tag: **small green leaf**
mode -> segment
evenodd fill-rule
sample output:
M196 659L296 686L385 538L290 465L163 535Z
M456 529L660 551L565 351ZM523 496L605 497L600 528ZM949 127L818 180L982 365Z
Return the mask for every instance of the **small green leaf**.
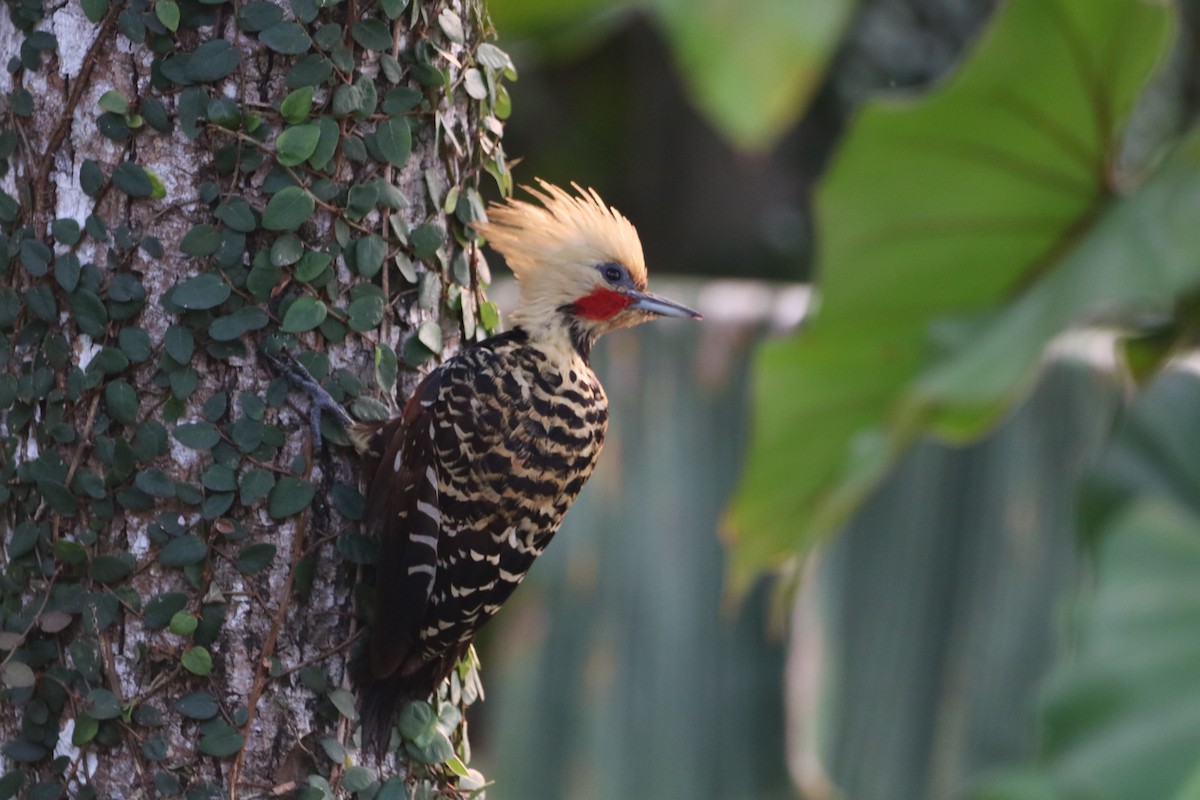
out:
M336 23L331 23L319 27L313 34L313 41L320 50L327 51L331 51L343 45L343 29L341 25Z
M445 35L453 42L461 45L465 41L463 26L460 16L456 12L449 8L445 8L439 13L438 20L439 26Z
M226 464L218 463L209 466L202 474L202 483L206 489L219 492L233 492L237 486L236 476L233 469Z
M441 327L436 321L427 321L420 326L417 333L418 340L433 353L440 353L443 348L443 336Z
M232 290L219 273L210 272L196 276L175 287L171 296L172 302L184 308L194 310L203 310L216 307L228 299Z
M270 255L271 263L280 266L288 266L294 264L302 258L305 252L303 244L299 237L291 232L278 237L271 246Z
M392 84L399 84L404 77L403 71L397 59L387 52L379 54L379 60L381 71L387 81ZM394 5L395 0L382 0L381 7L388 13L387 9L389 5Z
M332 75L333 69L332 62L326 57L319 54L313 53L299 59L289 70L285 79L286 86L291 90L305 86L316 86L322 84Z
M376 563L378 555L378 546L374 540L362 534L356 533L344 533L337 538L336 545L339 554L347 561L353 564L366 565L371 565Z
M277 552L277 547L273 544L260 542L247 545L240 550L236 562L236 567L240 573L248 575L258 572L270 566Z
M407 119L403 117L381 121L376 131L375 142L380 153L392 166L399 167L405 164L411 152L411 132Z
M174 437L184 446L194 450L211 450L220 440L220 434L216 426L208 422L202 422L184 423L178 424L173 431Z
M310 166L319 170L324 168L332 158L340 141L340 130L336 120L328 116L323 116L317 120L320 130L320 138L317 146L309 161Z
M443 764L454 756L453 746L446 735L441 730L435 730L429 742L423 746L410 745L409 750L417 759L426 764Z
M500 319L499 308L494 302L488 301L481 304L479 308L479 314L480 320L484 327L490 332L494 332L499 325Z
M187 598L185 594L177 592L169 592L157 595L146 602L143 611L143 625L149 630L160 630L168 626L175 615L181 611L186 606Z
M376 779L376 775L374 771L366 767L359 765L353 765L345 769L342 778L342 789L354 793L360 792L368 788Z
M85 713L81 713L75 719L74 729L72 733L72 744L77 747L81 747L94 739L100 728L100 722L95 718Z
M219 713L219 706L212 694L204 691L200 691L185 695L177 700L174 705L175 709L186 718L200 721L211 719Z
M122 380L117 380L108 384L105 389L105 405L109 416L116 422L126 425L132 425L136 423L138 412L138 402L137 393L130 384Z
M8 661L0 665L0 681L7 689L20 689L33 687L36 683L36 676L33 670L27 665L18 661Z
M87 552L85 548L77 542L68 540L60 540L54 543L54 554L56 559L61 562L68 564L80 564L85 562L87 558Z
M283 10L279 5L263 0L258 0L241 6L238 11L237 22L239 28L248 33L258 33L283 20Z
M329 699L342 716L352 721L358 720L358 713L354 694L348 690L339 688L334 690L329 693Z
M409 87L397 87L388 91L381 106L383 113L393 117L416 108L424 96L418 91Z
M187 364L191 359L194 349L194 338L190 329L185 326L176 324L169 327L164 336L164 348L168 356L181 364Z
M93 23L98 23L102 21L107 14L109 5L108 0L81 0L81 6L88 20Z
M295 124L304 121L308 116L311 110L314 90L311 85L306 85L292 92L283 100L280 106L281 114L287 122ZM272 7L277 8L272 4L266 3Z
M166 198L166 189L165 185L155 172L149 169L144 169L151 186L150 199L159 200ZM161 252L161 243L158 248Z
M0 751L9 759L18 763L35 763L45 758L49 752L45 746L25 738L17 738L5 744Z
M105 179L97 163L90 159L85 159L81 165L80 170L80 185L85 194L90 197L94 197L98 194L104 183Z
M334 115L340 117L349 115L357 111L362 104L363 100L360 88L353 84L340 84L334 91L332 106Z
M188 58L185 69L186 76L192 83L212 83L227 77L237 69L240 63L240 53L231 42L224 39L216 39L200 45Z
M216 252L220 244L220 235L214 226L206 223L191 227L180 242L180 250L186 255L193 257L203 257L211 255Z
M90 690L86 697L86 702L90 705L86 712L93 718L99 720L113 719L121 715L121 705L119 699L111 691L100 688Z
M346 749L337 739L330 737L321 739L320 744L322 748L331 761L338 765L342 765L346 762L347 756Z
M297 513L307 508L311 503L315 494L315 489L310 482L288 476L280 479L271 490L268 505L268 513L274 519L282 519Z
M65 292L74 292L78 286L81 274L81 265L78 258L70 254L65 254L56 259L54 267L54 274L56 281Z
M160 22L171 32L177 31L180 20L180 10L178 4L173 0L157 0L155 7L155 13Z
M387 247L386 243L382 237L376 234L372 234L358 240L355 246L355 264L360 275L367 278L374 277L380 269L386 255Z
M352 301L347 310L347 321L350 328L357 332L364 332L375 328L381 323L385 315L386 304L382 297L374 296L365 296Z
M351 187L347 194L346 214L349 218L357 220L364 217L373 210L378 199L378 188L376 182L364 184L359 184Z
M295 230L315 212L315 201L302 187L292 186L282 190L271 198L262 216L264 229L275 231L288 231Z
M464 87L468 95L474 99L479 100L485 99L488 95L488 90L482 74L478 69L471 68L465 71L464 76Z
M420 225L413 229L410 235L410 240L414 257L418 259L427 259L433 256L445 241L446 232L444 226L433 222Z
M294 301L285 313L281 327L284 332L295 333L311 330L320 325L326 318L328 311L325 303L309 295L302 295Z
M282 277L282 268L270 262L269 258L256 257L246 280L246 289L260 302L267 300L270 296Z
M261 306L249 305L241 308L231 314L217 318L209 327L209 335L216 341L231 341L239 338L248 332L260 330L268 325L270 320L266 312Z
M79 223L73 219L57 219L51 222L51 231L53 238L58 242L70 246L75 245L79 240L81 236L81 229Z
M38 489L53 511L64 516L72 516L76 513L77 507L75 497L65 484L54 480L44 479L37 482Z
M388 25L377 19L365 19L356 23L351 29L351 34L354 40L362 47L367 50L382 51L390 50L393 42L392 32Z
M198 746L201 752L207 755L222 758L226 758L234 755L242 748L243 740L242 734L233 727L222 721L202 736Z
M165 106L158 98L142 95L139 100L139 107L146 122L150 127L159 132L165 133L171 131L171 121Z
M166 473L160 468L152 466L140 471L136 476L134 483L135 487L153 497L168 498L175 496L175 490L174 483Z
M135 559L131 554L123 553L121 554L105 554L96 556L92 563L91 575L94 580L106 584L119 582L128 576L132 571L135 565Z
M408 800L408 795L404 779L399 777L391 777L384 782L375 796L374 800Z
M119 164L113 172L112 177L113 186L131 197L137 198L150 197L153 192L154 187L148 174L144 168L134 162L127 161Z
M251 506L268 494L275 482L273 475L270 471L259 468L252 468L243 475L239 482L239 502L245 506Z
M403 738L409 740L415 740L425 737L436 725L436 716L431 705L424 701L411 701L403 708L397 720L399 731Z
M193 614L184 610L180 610L173 615L169 624L169 630L176 635L185 636L190 636L196 629L198 625L198 618Z
M29 238L22 241L20 247L20 259L27 272L34 277L43 277L49 273L49 266L53 253L49 246L39 240Z
M242 233L251 233L257 229L257 223L253 210L245 199L241 197L232 197L218 206L214 212L214 216L233 230Z
M213 663L211 655L205 647L195 646L185 651L181 658L181 665L190 672L201 677L209 675L212 669ZM204 750L203 743L200 749ZM208 754L215 755L213 752Z
M199 563L208 555L208 547L204 540L194 534L187 534L170 540L159 550L158 561L165 566L174 567L181 567Z
M309 251L305 254L296 265L293 272L296 280L307 283L314 281L325 271L332 259L329 253Z
M476 58L484 65L496 71L501 72L514 68L511 58L506 52L494 44L488 43L483 43L476 49Z
M169 753L169 747L165 738L159 734L154 734L143 739L141 747L142 753L149 761L156 762L160 762L165 760ZM171 792L172 796L179 792Z
M276 154L278 162L286 166L295 166L307 160L316 150L320 137L320 129L318 123L311 122L292 126L279 135L276 142Z
M129 109L129 104L124 94L116 90L109 90L102 95L97 102L100 108L106 111L120 115L124 115L128 113Z
M292 21L281 21L263 30L259 35L260 41L273 51L287 55L300 55L308 52L311 45L311 39L304 26Z

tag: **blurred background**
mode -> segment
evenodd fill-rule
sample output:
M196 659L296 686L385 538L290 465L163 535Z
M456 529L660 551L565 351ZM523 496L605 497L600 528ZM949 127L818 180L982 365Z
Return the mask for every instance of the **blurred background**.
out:
M591 185L639 226L655 290L702 309L703 324L661 322L607 337L592 358L612 402L610 437L596 474L530 578L479 640L488 700L473 711L475 755L499 800L683 798L930 799L1200 798L1200 393L1190 354L1200 322L1200 142L1193 130L1200 97L1200 10L1192 0L509 0L490 4L499 41L518 67L505 139L516 180ZM511 291L501 279L491 294L503 306Z

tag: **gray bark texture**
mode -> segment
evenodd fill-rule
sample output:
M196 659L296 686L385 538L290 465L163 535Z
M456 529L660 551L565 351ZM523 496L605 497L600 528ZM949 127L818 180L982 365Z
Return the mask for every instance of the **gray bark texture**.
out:
M482 293L488 276L469 223L483 214L477 186L485 172L510 188L500 137L512 63L484 39L489 25L477 0L239 2L72 0L52 5L26 0L0 13L0 50L11 59L0 79L0 456L0 797L86 797L465 796L482 781L469 760L462 711L477 694L477 675L465 665L438 702L410 708L385 764L359 753L349 661L368 606L372 539L360 526L363 504L358 466L337 427L325 422L325 449L313 449L307 403L257 355L263 350L294 355L360 418L378 417L403 398L427 366L463 341L484 337L496 320Z

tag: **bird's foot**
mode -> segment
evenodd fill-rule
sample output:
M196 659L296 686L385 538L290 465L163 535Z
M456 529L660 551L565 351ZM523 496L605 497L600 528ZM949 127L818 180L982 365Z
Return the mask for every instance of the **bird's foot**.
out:
M349 414L312 375L304 365L290 355L282 351L278 356L260 351L260 356L270 364L277 373L286 378L296 387L304 391L311 398L310 411L310 425L316 450L320 451L323 447L323 439L320 426L322 411L326 411L336 418L343 428L348 428L355 423Z

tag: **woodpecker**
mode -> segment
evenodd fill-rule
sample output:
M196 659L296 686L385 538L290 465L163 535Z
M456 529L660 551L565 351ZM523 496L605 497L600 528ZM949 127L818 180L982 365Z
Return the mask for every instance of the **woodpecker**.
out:
M429 698L467 651L477 630L497 612L557 531L562 518L590 476L604 441L608 415L607 396L589 364L590 349L601 335L658 317L702 318L698 311L647 292L647 270L635 226L591 190L572 184L573 193L539 180L537 187L523 187L535 202L511 199L488 206L488 220L473 226L504 258L518 280L520 299L510 330L463 349L425 376L397 416L381 424L350 424L351 439L368 460L367 520L378 536L374 615L364 655L356 667L364 748L384 752L395 715L405 701Z

